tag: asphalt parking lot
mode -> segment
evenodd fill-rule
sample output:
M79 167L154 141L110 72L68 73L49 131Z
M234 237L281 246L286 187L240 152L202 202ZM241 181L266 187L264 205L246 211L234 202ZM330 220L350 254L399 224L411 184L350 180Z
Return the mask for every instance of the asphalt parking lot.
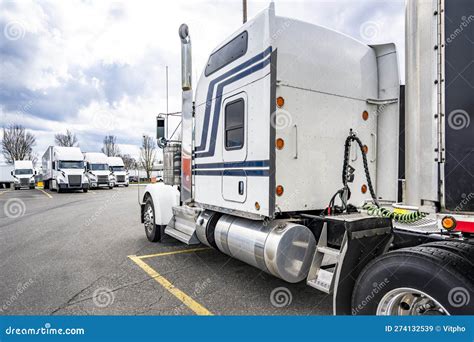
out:
M143 192L143 187L131 186L127 188L100 189L87 192L59 193L41 190L0 190L0 315L324 315L331 314L331 297L302 284L289 284L205 246L187 246L169 237L164 243L149 243L139 220L138 191Z

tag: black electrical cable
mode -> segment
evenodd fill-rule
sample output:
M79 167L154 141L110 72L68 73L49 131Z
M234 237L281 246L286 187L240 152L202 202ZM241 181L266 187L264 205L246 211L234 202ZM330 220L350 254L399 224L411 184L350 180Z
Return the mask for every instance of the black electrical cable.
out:
M322 213L329 215L336 213L340 213L353 211L354 207L346 202L351 198L351 192L348 183L348 174L349 166L350 148L353 141L357 142L361 151L363 160L364 169L368 187L373 201L377 208L379 205L372 182L368 165L366 153L362 142L351 129L349 136L346 138L344 148L344 156L342 174L342 179L343 187L335 193L329 202L327 209ZM335 199L339 195L342 204L341 208L334 205Z

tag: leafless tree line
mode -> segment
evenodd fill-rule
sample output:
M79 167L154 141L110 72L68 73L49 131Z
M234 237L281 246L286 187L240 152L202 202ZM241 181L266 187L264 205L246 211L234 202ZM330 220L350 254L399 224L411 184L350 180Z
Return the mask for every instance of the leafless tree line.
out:
M16 160L31 160L36 164L37 158L32 148L36 145L36 139L34 135L26 130L22 125L17 124L13 124L3 128L3 135L1 143L2 153L7 163L11 164ZM102 152L108 156L118 156L122 158L126 169L131 169L142 168L145 170L148 180L151 176L153 166L156 161L156 145L154 139L147 135L143 135L142 142L140 149L140 157L138 161L128 154L122 154L117 144L117 140L116 136L110 135L104 136ZM72 147L80 145L76 134L68 130L64 133L59 133L55 134L55 144L58 146Z

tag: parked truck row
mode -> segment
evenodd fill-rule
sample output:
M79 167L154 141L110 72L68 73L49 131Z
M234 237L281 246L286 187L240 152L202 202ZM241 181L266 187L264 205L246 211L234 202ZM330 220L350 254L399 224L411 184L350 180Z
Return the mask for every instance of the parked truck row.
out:
M69 190L81 190L85 192L92 188L105 187L111 189L115 186L123 186L127 187L129 184L129 175L125 167L121 157L107 157L104 153L88 152L83 153L79 147L71 147L49 146L43 155L41 165L42 172L40 173L35 170L33 166L33 162L29 160L22 160L14 161L13 165L8 165L0 166L0 187L19 189L24 188L35 189L35 176L41 173L44 188L59 192L63 192Z

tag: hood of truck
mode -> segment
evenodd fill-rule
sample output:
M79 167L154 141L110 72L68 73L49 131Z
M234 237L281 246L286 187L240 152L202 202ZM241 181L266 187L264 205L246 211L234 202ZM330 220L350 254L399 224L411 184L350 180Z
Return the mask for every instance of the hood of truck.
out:
M84 171L83 169L60 169L62 170L58 172L63 172L67 175L83 175Z

